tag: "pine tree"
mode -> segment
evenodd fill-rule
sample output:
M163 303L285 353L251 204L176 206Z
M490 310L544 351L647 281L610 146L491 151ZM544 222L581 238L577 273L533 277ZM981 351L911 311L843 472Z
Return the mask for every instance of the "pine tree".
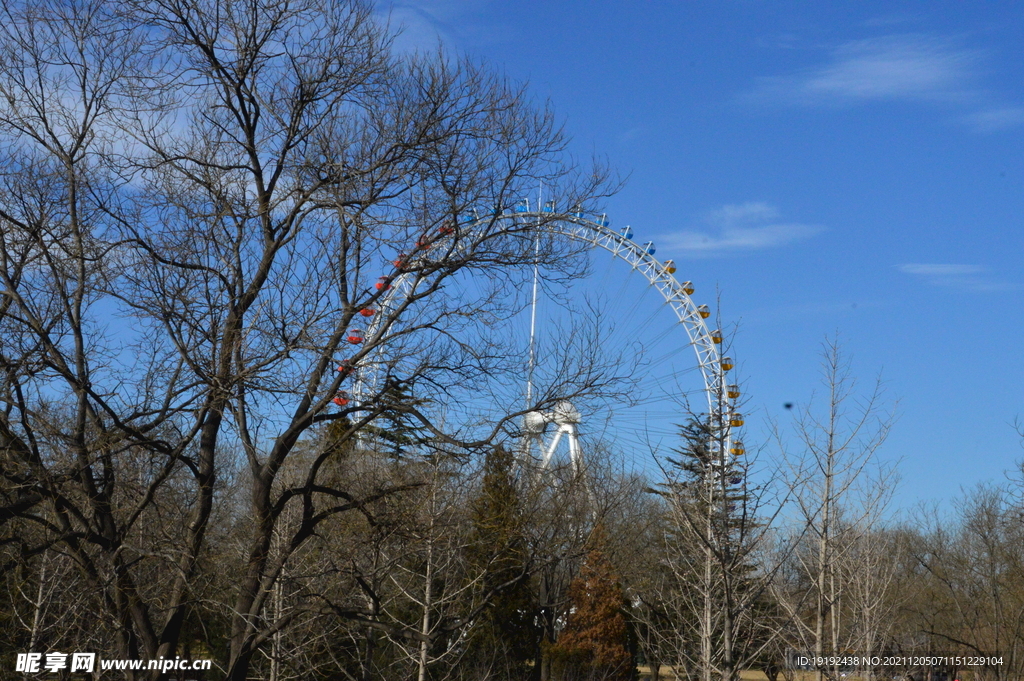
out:
M414 396L411 385L392 382L388 382L382 392L376 399L376 407L381 411L373 423L364 427L363 432L373 437L375 448L395 460L406 459L418 452L423 452L424 446L430 443L431 438L423 426L409 415L409 409L422 409L428 401Z
M486 457L483 480L480 491L471 508L473 531L468 558L472 574L483 573L478 592L487 602L470 634L465 659L475 666L489 668L489 678L526 679L531 675L530 662L536 658L540 640L536 599L531 589L528 550L520 498L515 476L515 460L512 453L500 446L490 451Z
M761 537L761 526L755 516L757 504L747 480L746 466L741 456L727 454L726 431L709 419L694 418L680 428L684 446L677 450L678 458L670 460L675 475L664 491L670 514L668 543L673 549L672 561L680 609L675 613L681 632L678 655L698 668L704 680L720 674L723 679L736 679L739 660L760 647L758 623L752 618L752 610L759 602L764 584L755 578L756 567L750 554Z
M605 542L603 531L598 526L591 537L591 547L578 574L569 587L569 611L564 628L550 651L554 678L564 681L582 681L589 680L626 681L635 677L636 671L625 610L628 605L615 570L602 549Z
M739 524L748 500L745 467L739 456L721 454L726 445L719 430L704 419L692 418L689 422L679 427L683 446L675 451L679 458L668 458L669 463L676 472L671 483L671 490L678 500L683 500L699 518L707 513L710 505L717 533L724 537L731 535Z

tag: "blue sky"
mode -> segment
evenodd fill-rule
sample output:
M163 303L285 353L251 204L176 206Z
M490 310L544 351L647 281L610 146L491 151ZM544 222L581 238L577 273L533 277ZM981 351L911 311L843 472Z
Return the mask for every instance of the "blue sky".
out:
M899 418L880 456L903 464L900 505L948 500L979 481L1001 481L1023 454L1012 422L1023 413L1024 360L1021 355L1024 233L1024 66L1020 28L1024 8L1013 3L557 2L500 3L477 0L425 0L391 5L391 21L403 25L402 48L426 47L440 36L455 50L483 59L549 101L573 139L572 150L585 159L596 152L629 178L625 188L607 203L615 225L631 224L638 240L655 239L659 257L676 259L680 276L698 284L697 302L712 303L719 288L723 318L739 324L734 346L749 397L749 440L766 439L765 420L789 421L784 402L805 405L818 385L818 353L824 336L838 333L864 390L880 375Z

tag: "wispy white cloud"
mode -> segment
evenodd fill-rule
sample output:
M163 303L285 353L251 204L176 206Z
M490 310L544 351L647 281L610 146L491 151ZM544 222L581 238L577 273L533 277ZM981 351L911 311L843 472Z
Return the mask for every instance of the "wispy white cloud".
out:
M993 132L1017 126L1024 124L1024 107L1016 106L996 106L979 110L965 117L966 122L978 132Z
M761 202L750 202L742 204L725 206L708 214L705 220L707 228L702 230L686 229L669 234L661 235L658 239L658 245L666 250L692 255L710 255L767 249L814 236L824 230L822 226L779 221L779 211L769 204Z
M485 43L493 41L493 35L501 33L492 27L481 25L479 17L486 0L398 0L381 8L381 17L400 33L395 40L395 48L403 52L427 52L435 50L441 42L449 46L465 43Z
M899 271L920 277L929 284L937 286L950 287L982 292L987 291L999 291L1017 289L1020 285L997 281L987 275L987 269L978 265L964 264L910 263L896 266Z
M911 263L899 265L898 269L903 272L916 275L929 276L958 276L982 273L985 269L977 265L957 264L933 264Z
M763 79L747 97L763 102L805 105L847 105L864 101L893 100L919 100L942 101L970 99L976 95L974 83L978 66L984 54L980 51L956 47L947 40L922 34L904 34L878 37L845 43L834 50L827 64L790 75Z
M834 48L825 63L787 75L762 78L754 88L741 96L744 101L772 105L841 107L865 103L891 101L912 101L929 103L958 111L954 118L979 133L989 133L1024 125L1024 106L1009 104L982 85L985 61L989 56L985 50L965 47L955 41L939 36L917 33L882 36L848 42Z
M450 42L451 38L444 29L441 21L426 9L420 6L405 4L391 6L384 18L397 33L394 45L401 52L427 52L436 50L439 44Z
M643 137L647 130L642 126L634 126L617 135L617 141L620 146L626 147L632 145L632 143Z

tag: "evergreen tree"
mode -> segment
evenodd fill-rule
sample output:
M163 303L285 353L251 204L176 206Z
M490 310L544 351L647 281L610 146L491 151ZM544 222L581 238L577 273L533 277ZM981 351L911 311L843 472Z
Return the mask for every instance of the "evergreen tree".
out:
M481 490L471 507L472 533L468 559L472 575L482 574L479 587L480 598L487 602L470 632L465 659L470 666L488 669L488 678L525 679L529 677L539 649L540 635L536 600L531 588L529 557L520 497L515 475L516 461L511 452L500 446L490 451L486 458Z
M410 457L417 452L423 453L425 445L430 445L431 437L419 422L410 416L410 409L422 409L428 401L414 396L411 385L389 381L376 399L376 407L381 411L374 422L364 427L363 432L373 437L375 447L381 453L397 460Z
M685 502L698 517L710 512L714 519L716 533L725 538L735 534L736 528L740 525L749 500L745 466L741 457L723 452L727 445L720 428L716 428L707 420L695 417L679 428L683 444L681 448L676 450L678 457L667 459L675 472L670 486L677 499Z
M635 677L636 670L625 610L628 606L615 569L603 551L604 533L598 526L591 537L591 548L586 557L578 575L570 584L569 593L570 606L565 626L551 650L553 676L560 681L578 681L591 680L626 681Z
M680 633L677 663L685 662L696 667L705 680L719 675L726 680L737 678L740 661L750 664L765 642L759 619L764 592L764 580L757 576L752 551L763 536L762 526L756 516L756 490L749 485L744 457L727 451L727 430L709 419L694 418L680 428L684 446L677 450L678 458L670 460L674 476L663 493L669 503L668 544L671 548L676 594L671 600L678 604L675 614Z

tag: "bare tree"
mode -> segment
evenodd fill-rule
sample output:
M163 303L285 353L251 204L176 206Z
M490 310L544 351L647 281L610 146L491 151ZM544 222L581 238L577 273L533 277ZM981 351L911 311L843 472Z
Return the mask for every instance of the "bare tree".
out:
M667 535L663 544L670 580L655 600L661 604L656 611L667 613L672 625L664 630L676 670L708 681L714 678L737 679L742 669L764 665L780 632L780 620L769 598L770 586L788 554L775 543L776 525L789 503L788 489L780 485L770 470L758 470L756 456L744 453L722 456L727 440L720 430L699 419L683 430L685 445L664 493L667 503Z
M416 480L369 489L330 476L331 447L302 460L301 474L279 484L301 441L323 423L345 423L337 439L355 444L375 421L389 415L413 422L439 441L477 448L501 433L515 414L491 414L489 418L439 418L459 398L514 361L488 323L519 302L512 291L538 259L556 278L566 250L539 225L505 218L501 213L540 180L567 205L586 203L603 187L601 174L575 174L562 158L563 140L548 111L534 107L527 94L478 66L440 54L400 57L390 52L390 34L374 21L368 5L313 1L256 6L226 0L111 3L27 1L6 3L0 35L0 137L8 159L0 170L0 297L3 519L39 532L18 532L29 560L58 545L72 560L102 612L103 648L122 657L174 657L202 609L205 562L211 559L224 479L246 484L244 521L235 524L237 578L231 588L226 676L243 680L256 653L315 611L280 607L279 582L293 560L330 519L421 484ZM548 400L591 390L605 378L593 371L564 378ZM380 377L357 402L344 396L354 372L372 364ZM379 315L372 336L348 343L363 313ZM386 306L381 301L400 279L406 288ZM477 208L490 219L463 222Z
M792 464L793 470L808 472L794 495L805 526L809 531L802 549L793 553L793 568L788 574L794 580L776 583L775 598L787 611L795 629L794 635L804 651L811 651L815 657L832 656L846 648L843 601L853 571L870 568L870 564L849 562L855 557L849 552L860 546L867 525L872 526L880 519L881 502L887 499L891 491L890 469L878 466L874 455L886 438L893 422L893 416L883 411L881 382L877 382L865 398L856 398L849 364L842 354L837 338L826 340L822 354L822 379L827 394L819 414L812 401L797 419L797 433L806 456ZM834 665L827 669L818 666L816 675L838 678L838 667ZM879 472L868 484L868 472Z
M844 643L847 649L856 651L871 660L881 652L892 650L896 632L897 615L906 598L898 589L902 576L900 572L907 565L906 546L898 532L884 526L884 505L860 516L861 522L846 534L849 545L841 549L842 558L837 569L840 582L844 584L846 593L843 599L847 629ZM869 681L875 677L875 669L868 664L862 672ZM887 485L881 485L879 489L890 491Z
M922 533L911 547L915 561L922 570L911 598L905 606L911 613L906 633L915 639L906 642L925 652L952 653L984 659L987 663L971 669L978 679L1018 679L1024 669L1024 548L1024 525L1021 521L1021 510L1007 487L985 486L974 490L957 504L953 515L934 512L922 519Z
M773 667L774 644L780 633L779 619L769 596L771 585L799 538L799 532L780 548L778 526L794 496L795 486L784 484L779 465L766 464L740 442L740 428L744 425L736 388L723 384L712 398L715 408L711 414L689 414L689 421L681 426L681 446L664 467L667 481L658 491L664 501L663 539L658 546L664 551L661 575L654 580L661 590L646 596L647 628L665 637L657 648L671 660L676 674L711 681L714 677L731 681L752 665ZM800 476L788 475L790 484Z

